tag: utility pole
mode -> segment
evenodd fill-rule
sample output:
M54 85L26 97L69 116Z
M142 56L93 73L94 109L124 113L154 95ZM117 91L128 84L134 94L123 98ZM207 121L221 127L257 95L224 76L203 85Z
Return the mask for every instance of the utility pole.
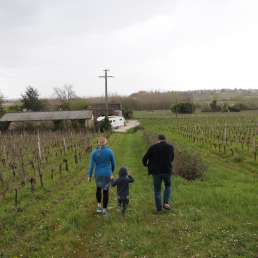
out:
M104 74L105 72L104 76L99 76L99 78L105 78L105 106L106 116L107 118L109 113L108 106L108 96L107 83L107 79L109 78L113 78L114 76L107 75L107 74L109 70L110 69L104 69Z

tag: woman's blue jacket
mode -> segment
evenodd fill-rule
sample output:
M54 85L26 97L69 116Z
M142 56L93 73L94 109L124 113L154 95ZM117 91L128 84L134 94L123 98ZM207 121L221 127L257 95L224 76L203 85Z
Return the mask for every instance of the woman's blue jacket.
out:
M88 172L88 176L91 178L95 167L95 176L112 176L112 174L115 168L115 159L114 155L112 151L109 147L105 146L101 146L103 147L98 147L94 150L92 151L91 156L90 164Z

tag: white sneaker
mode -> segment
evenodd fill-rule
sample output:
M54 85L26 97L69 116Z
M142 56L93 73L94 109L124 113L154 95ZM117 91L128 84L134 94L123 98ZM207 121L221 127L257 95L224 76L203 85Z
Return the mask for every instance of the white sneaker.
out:
M97 207L96 210L97 213L99 214L103 212L103 209L101 207Z

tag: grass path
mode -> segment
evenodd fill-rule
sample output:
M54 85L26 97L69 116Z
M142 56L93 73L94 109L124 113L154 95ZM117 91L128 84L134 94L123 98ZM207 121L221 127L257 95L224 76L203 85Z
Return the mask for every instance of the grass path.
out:
M13 209L11 203L7 200L0 209L0 254L7 258L23 255L23 257L83 258L110 257L147 257L151 258L168 257L233 257L256 257L258 253L258 219L258 183L245 167L239 167L231 162L226 162L211 155L204 155L205 159L209 166L208 174L203 181L189 182L177 177L173 177L173 211L158 215L154 213L153 195L151 185L151 180L141 163L141 158L146 148L143 137L142 131L131 134L113 134L110 139L110 143L116 155L117 169L124 164L135 178L135 182L130 188L130 203L127 217L123 218L116 208L116 198L115 189L111 190L109 217L103 217L95 214L95 184L86 182L86 171L74 171L57 185L48 188L47 193L42 190L36 192L32 199L29 193L24 193L22 207L24 212L16 213Z
M142 232L138 230L142 228L141 221L148 212L152 211L147 208L146 204L152 205L152 199L149 198L150 190L150 184L149 179L146 174L141 165L141 156L144 151L145 145L140 134L136 133L137 134L115 134L111 137L110 142L114 152L116 155L117 167L126 166L131 174L135 177L136 181L131 187L130 198L130 207L126 219L122 218L120 213L116 210L116 198L115 189L112 189L109 207L109 217L104 218L95 214L92 215L92 221L94 226L92 226L91 230L87 229L83 232L84 245L80 250L81 257L133 257L142 254L144 255L144 250L143 246L138 247L138 238L141 238ZM95 199L92 205L92 210L95 211Z

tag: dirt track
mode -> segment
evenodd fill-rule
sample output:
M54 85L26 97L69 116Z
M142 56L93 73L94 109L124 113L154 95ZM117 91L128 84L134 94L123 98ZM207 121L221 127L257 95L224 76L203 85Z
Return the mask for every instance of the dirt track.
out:
M134 128L140 125L139 121L137 120L127 120L126 122L126 126L121 128L115 129L114 132L120 132L125 133L130 129Z

